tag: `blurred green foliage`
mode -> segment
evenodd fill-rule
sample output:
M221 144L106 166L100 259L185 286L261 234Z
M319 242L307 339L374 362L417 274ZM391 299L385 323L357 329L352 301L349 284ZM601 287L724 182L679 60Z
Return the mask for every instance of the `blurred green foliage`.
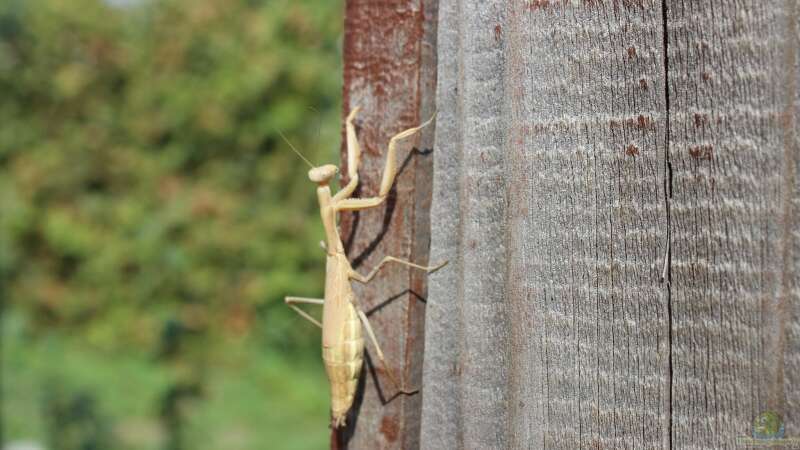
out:
M282 304L283 295L321 296L324 270L316 199L304 165L277 136L280 129L314 162L337 162L340 122L342 4L340 0L5 0L0 5L0 269L3 316L3 439L37 439L55 448L319 448L327 436L327 391L319 358L319 333ZM157 437L136 441L149 433Z

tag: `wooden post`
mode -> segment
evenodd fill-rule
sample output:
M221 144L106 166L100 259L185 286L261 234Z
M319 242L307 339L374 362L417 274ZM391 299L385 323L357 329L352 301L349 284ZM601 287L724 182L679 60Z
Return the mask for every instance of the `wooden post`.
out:
M800 229L798 169L798 6L795 0L524 0L440 0L439 11L437 118L431 259L449 258L451 266L431 276L427 310L421 448L474 449L519 448L751 448L753 420L766 410L782 415L790 445L800 443Z
M668 159L671 169L670 190L672 342L672 442L675 447L730 448L733 438L748 436L754 417L767 409L783 416L787 438L800 439L800 335L797 262L799 240L797 166L797 59L798 49L796 1L724 1L713 6L703 2L666 2L666 17L670 127Z
M422 448L487 449L514 448L656 448L668 440L668 328L665 284L659 281L667 245L664 185L664 86L661 7L649 1L642 7L606 2L524 2L443 0L440 4L438 103L441 111L437 128L432 258L449 258L454 266L432 276L426 333Z
M358 137L364 151L360 175L361 184L357 196L377 195L389 138L400 131L419 124L433 114L436 71L436 1L411 0L395 1L347 0L346 5L344 50L344 117L355 106L363 107L357 123ZM426 128L420 136L406 140L398 153L399 175L385 205L377 209L341 216L341 231L346 250L355 269L365 274L387 254L425 264L429 259L433 126ZM424 335L425 300L427 293L427 275L400 265L389 265L367 286L354 285L360 304L368 311L377 336L391 367L407 389L420 389ZM374 350L367 344L370 356L347 428L333 433L331 447L337 449L410 449L419 447L421 393L398 396L374 355ZM346 149L343 145L342 162L346 161Z
M797 271L800 237L797 118L798 92L798 7L793 0L721 0L713 3L672 0L602 0L558 1L442 0L436 14L424 14L421 3L348 1L345 67L345 106L364 105L361 136L368 150L363 194L375 194L385 142L392 133L423 120L429 110L434 76L432 49L437 48L439 73L431 259L449 259L452 265L430 278L430 299L424 311L408 292L374 314L390 359L402 353L404 382L417 388L419 382L421 317L426 310L423 417L420 434L419 395L381 404L369 376L354 428L336 436L336 448L729 448L751 436L753 419L765 410L782 415L787 438L800 439L800 306ZM386 254L426 258L430 158L412 155L385 210L345 218L345 236L355 263L366 270ZM410 287L424 297L424 279L401 269L385 273L379 284L359 292L370 305L380 304ZM436 15L442 17L437 46L432 39ZM418 147L431 147L428 133Z

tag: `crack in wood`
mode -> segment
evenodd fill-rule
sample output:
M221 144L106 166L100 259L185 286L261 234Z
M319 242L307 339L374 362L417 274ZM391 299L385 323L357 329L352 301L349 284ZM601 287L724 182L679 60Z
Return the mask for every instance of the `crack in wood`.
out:
M666 281L667 308L668 340L668 376L667 381L668 397L667 414L667 428L666 439L668 448L672 448L673 421L672 412L673 360L673 323L671 289L671 215L670 204L672 196L672 168L670 160L670 115L669 44L667 0L662 0L663 50L665 113L665 174L664 193L666 220L666 234L665 267L662 276Z

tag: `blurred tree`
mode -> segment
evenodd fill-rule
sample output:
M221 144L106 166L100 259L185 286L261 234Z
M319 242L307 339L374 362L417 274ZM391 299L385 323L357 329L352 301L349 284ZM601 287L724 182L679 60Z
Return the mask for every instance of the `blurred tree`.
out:
M210 357L237 344L316 356L317 336L281 304L284 294L319 296L322 290L323 262L318 243L321 234L312 187L305 174L307 168L278 137L277 129L290 136L313 162L336 161L339 133L341 1L177 0L106 2L99 0L7 0L0 3L0 213L0 275L5 274L8 306L27 317L32 337L65 331L98 351L145 353L176 371L176 382L163 397L191 380L201 380Z
M63 391L56 380L51 380L45 391L43 400L44 406L48 413L49 448L56 450L98 450L111 447L108 425L97 409L93 394L85 391L68 394Z
M3 268L11 273L11 303L31 310L40 325L78 326L102 346L142 344L151 349L161 331L155 323L178 315L191 323L216 318L212 326L236 333L249 332L255 311L277 303L286 290L319 291L321 268L314 203L302 163L275 138L278 128L298 138L298 143L314 161L334 158L335 144L320 150L318 141L333 142L338 132L338 88L336 40L338 7L322 2L248 2L172 0L119 9L95 0L9 2L0 6L0 84L7 95L0 104L0 149L3 201ZM286 347L299 338L280 328L268 336ZM316 139L316 123L325 124L322 138Z

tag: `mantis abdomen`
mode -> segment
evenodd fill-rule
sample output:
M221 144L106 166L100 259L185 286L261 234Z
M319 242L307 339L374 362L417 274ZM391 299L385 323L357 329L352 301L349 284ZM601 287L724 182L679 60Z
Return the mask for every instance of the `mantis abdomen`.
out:
M323 359L330 385L331 393L331 407L334 427L344 425L346 414L352 405L363 362L364 342L362 334L362 326L356 310L348 300L343 324L342 338L337 345L329 347L323 346Z

